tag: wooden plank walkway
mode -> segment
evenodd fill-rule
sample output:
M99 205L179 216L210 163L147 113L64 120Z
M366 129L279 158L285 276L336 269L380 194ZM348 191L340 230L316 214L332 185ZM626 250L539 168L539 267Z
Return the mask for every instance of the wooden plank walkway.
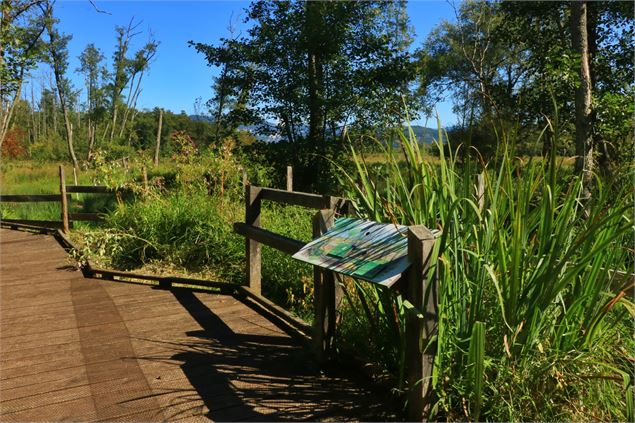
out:
M267 319L234 297L179 290L167 291L144 286L84 278L53 237L1 229L0 237L0 421L294 421L392 420L396 417L381 405L387 398L370 391L349 375L322 373L306 349Z

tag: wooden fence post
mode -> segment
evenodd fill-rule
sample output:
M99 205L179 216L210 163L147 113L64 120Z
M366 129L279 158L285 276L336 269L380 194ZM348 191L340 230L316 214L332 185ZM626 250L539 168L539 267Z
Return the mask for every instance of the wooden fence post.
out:
M476 193L476 198L479 209L479 211L483 211L484 207L485 184L484 179L484 174L480 172L477 176Z
M143 187L146 194L148 190L148 177L147 170L146 166L143 166L142 169L142 175Z
M261 295L261 244L246 237L246 249L247 285L256 295ZM245 224L260 228L261 224L260 220L261 208L260 187L255 187L251 185L246 185L245 190L245 204L246 208L245 215Z
M68 202L66 192L65 178L64 169L62 165L59 166L60 186L61 206L63 229L64 233L69 233L69 223L68 206Z
M408 313L406 325L406 362L408 386L408 421L422 421L429 413L433 399L432 384L431 379L436 348L436 341L432 342L433 337L437 330L438 322L437 277L427 278L429 268L434 264L436 273L436 264L430 263L436 238L425 226L410 226L408 230L408 255L411 265L404 275L407 279L406 298L415 308L423 313L423 319L412 313Z
M293 167L291 166L287 166L286 183L286 190L289 191L293 191Z
M78 184L77 168L74 165L73 168L73 177L74 185L77 186ZM76 193L74 197L75 197L75 200L79 200L79 194Z
M322 269L318 266L314 266L314 307L313 340L314 348L318 362L322 363L327 360L333 355L335 336L335 331L338 318L338 309L342 299L341 289L337 283L333 272ZM334 209L323 209L317 212L313 219L313 237L317 238L327 231L334 223Z

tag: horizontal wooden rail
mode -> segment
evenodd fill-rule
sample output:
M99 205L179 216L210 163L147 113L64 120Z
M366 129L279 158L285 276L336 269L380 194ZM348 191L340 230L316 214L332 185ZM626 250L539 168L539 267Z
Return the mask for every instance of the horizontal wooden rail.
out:
M100 221L104 220L104 214L100 213L69 213L69 218L70 220L81 221Z
M218 288L223 292L229 294L233 293L239 285L214 281L190 278L167 276L146 275L129 272L98 268L91 266L88 270L90 277L101 277L105 279L114 279L114 277L158 282L160 287L171 288L173 284L189 285L205 287Z
M76 185L66 185L66 193L88 193L105 194L114 193L118 191L126 191L124 190L112 189L108 187L104 186L92 186L86 185L88 186Z
M293 205L316 209L329 208L330 197L316 194L281 190L270 188L260 188L260 200L268 200L289 205Z
M11 226L12 224L32 226L35 227L54 228L62 228L64 224L60 221L39 220L21 219L1 219L3 226Z
M53 228L22 223L14 222L8 222L5 220L0 220L0 227L5 228L16 230L21 230L34 232L39 233L51 234L55 234L58 230Z
M17 203L30 202L60 202L61 198L60 194L30 194L28 195L0 195L0 202L13 202Z
M241 222L238 222L233 225L234 232L243 236L249 239L271 247L288 254L294 254L302 248L307 243L290 238L271 232L267 230L255 227Z

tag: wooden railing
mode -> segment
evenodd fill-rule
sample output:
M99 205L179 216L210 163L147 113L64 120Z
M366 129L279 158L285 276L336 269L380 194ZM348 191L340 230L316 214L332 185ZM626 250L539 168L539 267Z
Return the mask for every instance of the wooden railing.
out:
M258 187L247 184L245 188L245 222L234 223L234 231L246 238L246 285L241 288L244 293L278 316L295 322L294 326L310 336L318 360L322 362L334 357L335 328L342 299L339 276L333 272L314 266L314 316L312 325L307 324L262 296L261 260L261 245L266 245L287 254L293 254L302 248L306 243L264 229L261 225L261 205L264 200L290 205L295 205L317 210L312 222L314 238L321 237L334 223L337 214L355 214L351 200L338 197ZM406 334L406 360L407 378L410 388L408 395L408 420L419 421L427 414L432 403L431 378L436 346L435 340L438 323L438 310L436 276L428 280L429 268L435 265L430 262L436 238L432 232L423 226L408 227L408 256L411 264L393 289L398 289L412 307L407 317Z
M72 198L70 194L75 193L102 194L116 194L125 192L127 190L114 190L104 186L70 185L65 184L64 167L60 165L59 169L60 187L59 193L53 194L2 195L0 197L0 202L5 203L55 202L59 202L61 207L61 214L60 221L39 220L27 219L2 219L2 221L9 223L15 223L54 228L61 228L67 233L72 226L72 221L98 221L103 220L104 216L102 213L70 213L69 208Z

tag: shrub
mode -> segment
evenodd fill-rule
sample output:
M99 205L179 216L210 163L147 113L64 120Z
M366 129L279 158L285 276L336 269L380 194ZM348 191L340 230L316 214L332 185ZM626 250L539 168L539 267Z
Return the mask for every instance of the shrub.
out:
M24 131L20 128L14 127L7 132L4 141L2 145L2 149L1 153L2 157L11 159L20 158L24 157L25 153L24 143L25 137Z

